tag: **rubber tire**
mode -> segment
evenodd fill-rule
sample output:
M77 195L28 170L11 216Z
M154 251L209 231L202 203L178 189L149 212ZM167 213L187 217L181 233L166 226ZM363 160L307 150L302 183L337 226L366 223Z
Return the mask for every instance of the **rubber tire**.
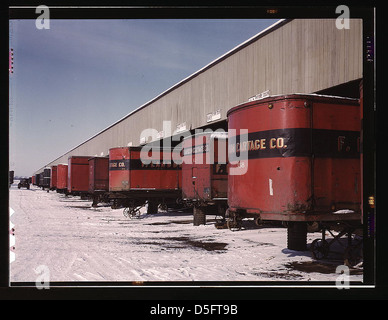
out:
M194 207L193 210L193 224L194 226L198 226L202 224L205 225L206 225L206 216L205 211L203 207Z
M304 222L289 222L288 224L287 235L287 248L291 250L300 251L306 251L307 249L307 224Z

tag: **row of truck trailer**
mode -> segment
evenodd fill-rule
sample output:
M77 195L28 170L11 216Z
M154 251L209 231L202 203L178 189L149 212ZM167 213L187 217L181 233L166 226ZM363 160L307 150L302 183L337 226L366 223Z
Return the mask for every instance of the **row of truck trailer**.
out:
M147 203L147 213L156 213L161 206L166 208L179 206L192 207L194 225L206 224L206 213L213 212L222 218L216 223L225 223L232 231L240 230L243 218L253 218L258 225L270 221L280 222L287 226L287 248L294 250L307 250L307 232L312 228L322 231L322 238L314 240L310 247L314 257L320 259L328 256L331 242L345 236L348 244L345 254L345 261L349 264L355 264L360 258L362 241L358 241L362 227L361 193L362 189L361 165L362 161L361 140L362 94L360 99L355 99L312 94L291 94L274 96L247 102L230 109L227 114L228 132L206 131L184 138L178 148L153 146L145 151L144 146L135 146L111 148L107 157L70 155L68 163L55 165L32 177L32 184L45 188L93 199L94 207L100 202L109 202L113 208L123 207L125 215L131 217L139 214L139 209ZM332 234L333 240L326 239L327 230Z

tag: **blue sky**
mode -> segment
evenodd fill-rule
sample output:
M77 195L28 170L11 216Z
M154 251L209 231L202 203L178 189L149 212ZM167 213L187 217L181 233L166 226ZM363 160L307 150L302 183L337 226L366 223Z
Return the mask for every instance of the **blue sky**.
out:
M118 120L130 112L241 43L273 24L277 20L76 20L50 20L50 29L37 29L33 20L10 20L10 47L14 49L14 72L10 77L10 170L15 170L15 175L30 176L33 172Z

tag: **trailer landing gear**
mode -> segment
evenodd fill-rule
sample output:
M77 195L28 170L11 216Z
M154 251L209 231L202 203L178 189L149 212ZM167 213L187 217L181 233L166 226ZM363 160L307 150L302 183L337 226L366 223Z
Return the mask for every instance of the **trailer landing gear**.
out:
M330 226L326 225L322 226L322 239L316 239L311 243L310 250L314 259L319 260L327 258L330 252L330 248L334 243L338 243L340 246L345 247L345 249L343 257L345 265L349 267L353 267L363 261L362 241L362 237L357 237L357 227L350 224L343 224L338 231L339 233L336 235L332 232ZM347 236L347 247L340 240L343 236ZM333 238L330 241L326 240L326 231L328 231Z
M132 219L136 219L140 218L141 213L140 210L142 206L138 206L136 207L125 207L123 211L123 215L128 218Z
M229 218L227 221L227 225L228 229L234 232L234 231L238 231L241 230L242 226L242 218L241 220L238 216L234 215L234 216Z
M196 226L202 225L206 225L206 216L205 207L201 206L194 206L193 209L193 225Z
M229 230L233 231L237 231L241 230L242 226L242 216L238 213L227 209L226 212L225 216L227 219L227 226Z

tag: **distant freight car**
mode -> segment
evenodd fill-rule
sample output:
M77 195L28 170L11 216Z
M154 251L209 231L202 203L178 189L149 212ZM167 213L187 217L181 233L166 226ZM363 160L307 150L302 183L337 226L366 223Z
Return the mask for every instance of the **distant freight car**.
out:
M88 159L89 177L89 186L88 190L90 195L92 195L93 201L92 206L97 206L98 202L105 201L103 202L109 201L108 193L109 191L109 157L93 157Z
M39 175L39 187L43 188L44 182L44 174L42 171Z
M223 220L227 206L228 173L227 170L227 132L204 132L188 137L183 140L182 184L182 198L185 203L194 207L194 225L206 224L206 211L209 207L216 206L217 215Z
M58 164L57 167L57 192L60 193L65 193L69 192L67 190L68 170L68 165L66 164Z
M123 206L127 208L124 214L128 213L129 216L136 215L139 208L148 202L148 213L157 213L159 203L165 205L171 202L175 203L181 196L181 164L171 160L173 157L172 148L152 148L152 154L148 153L150 159L149 163L142 162L141 153L142 147L118 147L109 150L109 184L110 198L114 200L113 207Z
M69 193L76 195L84 196L88 194L89 186L89 165L88 160L91 156L70 156L68 159L68 177L67 188Z
M228 198L230 223L238 227L243 216L255 216L263 220L278 220L288 222L288 249L306 250L306 222L360 221L360 133L360 114L358 101L353 99L316 95L306 95L295 94L271 97L243 104L228 110L229 150L229 170L236 170L236 174L228 176ZM243 139L239 129L248 129L247 139Z
M43 176L42 187L43 189L47 188L49 191L50 187L51 173L51 169L49 168L45 168L43 171Z
M35 185L39 187L41 186L40 180L41 174L39 173L37 174L35 174Z
M51 166L51 171L50 184L50 188L51 190L55 190L57 186L57 166L55 165L53 166Z

